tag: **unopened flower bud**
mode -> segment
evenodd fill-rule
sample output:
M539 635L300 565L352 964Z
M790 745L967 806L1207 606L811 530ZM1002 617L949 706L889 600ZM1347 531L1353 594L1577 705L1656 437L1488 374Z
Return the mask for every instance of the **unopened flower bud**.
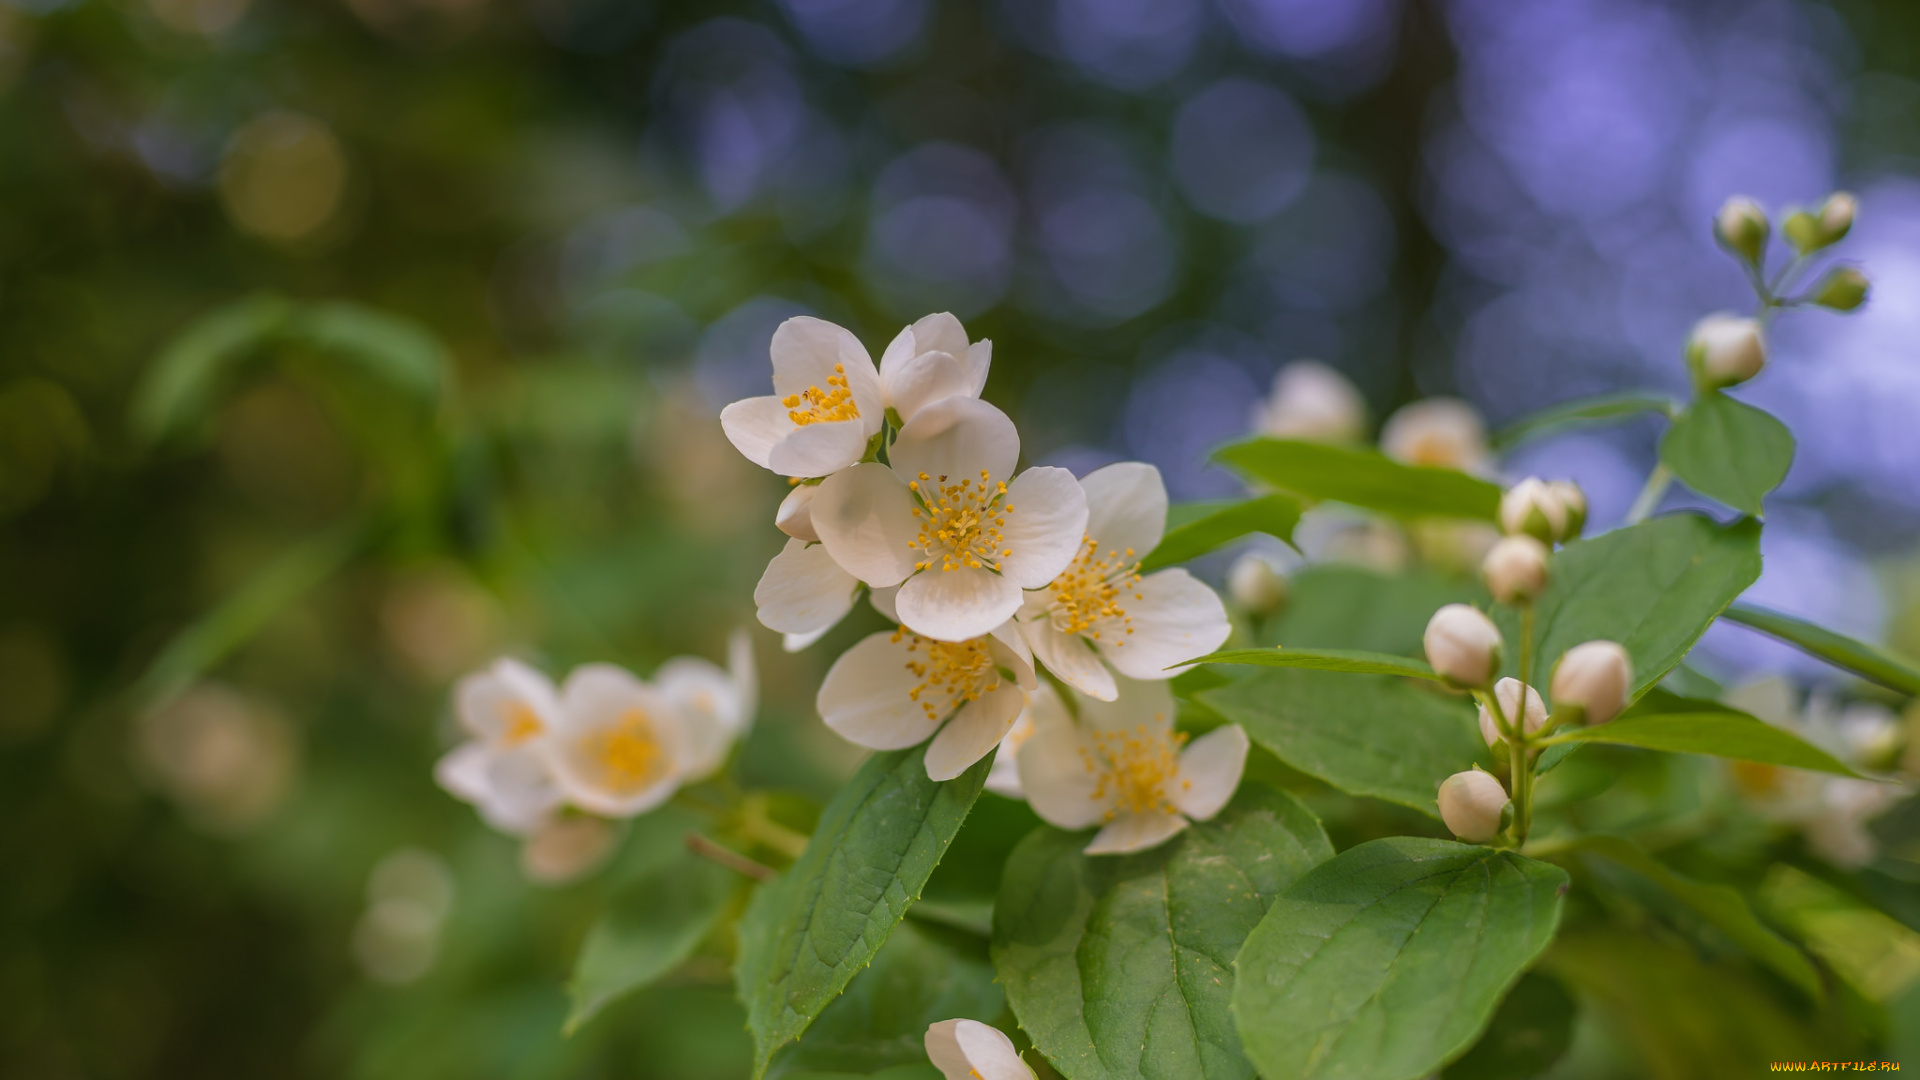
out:
M1548 578L1548 562L1550 551L1542 542L1529 535L1505 536L1490 549L1482 565L1482 571L1490 592L1497 601L1504 604L1522 604L1532 600L1544 589Z
M1466 604L1449 604L1438 609L1427 626L1423 636L1424 648L1428 662L1443 678L1457 685L1480 688L1488 685L1497 670L1502 639L1498 629L1485 614Z
M1389 417L1381 430L1379 444L1386 456L1411 465L1454 469L1471 473L1486 467L1491 454L1485 424L1475 409L1464 401L1445 397L1425 399L1408 404Z
M1616 717L1624 708L1631 690L1633 677L1630 657L1621 645L1612 641L1596 640L1577 645L1565 653L1556 665L1551 679L1550 690L1556 708L1579 707L1587 724L1603 724Z
M1530 686L1525 688L1525 700L1524 717L1521 711L1521 683L1516 679L1510 677L1499 680L1494 689L1494 696L1510 728L1523 723L1525 733L1534 734L1544 727L1548 717L1544 701L1536 689ZM1490 747L1502 742L1498 724L1489 708L1482 704L1479 708L1479 725L1483 738Z
M1745 382L1759 373L1767 359L1766 347L1760 326L1755 320L1726 313L1714 313L1700 320L1694 328L1687 347L1687 358L1697 381L1706 388L1721 388Z
M1253 613L1263 616L1271 615L1285 605L1289 589L1287 580L1270 561L1256 554L1248 553L1239 557L1229 570L1227 581L1229 593L1238 605Z
M1821 246L1829 246L1840 241L1849 233L1857 210L1857 198L1848 192L1836 192L1829 195L1818 210L1817 219L1820 228Z
M1437 801L1444 824L1461 840L1476 843L1485 843L1497 836L1501 829L1503 813L1509 801L1508 794L1496 778L1484 772L1470 770L1452 775L1440 784Z
M1770 224L1764 210L1753 199L1742 196L1736 196L1727 200L1715 217L1715 234L1720 243L1749 263L1759 263L1770 235Z
M1811 296L1815 303L1836 311L1850 312L1859 308L1866 298L1871 284L1864 274L1855 267L1843 267L1832 268L1812 291Z
M1499 508L1499 517L1503 531L1509 535L1529 535L1549 545L1557 541L1566 533L1567 513L1560 496L1551 486L1536 478L1526 478L1503 493Z
M1579 537L1583 531L1588 512L1588 502L1583 490L1572 481L1558 480L1550 482L1547 487L1558 499L1566 517L1565 528L1558 538L1563 542Z

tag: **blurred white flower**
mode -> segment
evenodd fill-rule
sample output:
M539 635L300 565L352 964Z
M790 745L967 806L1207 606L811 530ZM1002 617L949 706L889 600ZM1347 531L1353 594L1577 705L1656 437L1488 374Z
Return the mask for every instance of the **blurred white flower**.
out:
M978 398L989 374L992 346L987 339L970 345L960 320L946 312L923 317L902 330L884 351L879 369L884 403L905 424L926 406L952 396Z
M503 832L521 836L536 830L563 800L554 782L545 752L546 741L562 720L560 699L547 676L513 658L501 658L485 671L464 677L455 688L455 708L461 726L471 738L441 759L436 766L436 779L445 790L476 807L488 824Z
M1240 555L1232 565L1227 576L1228 591L1238 605L1249 612L1263 616L1276 612L1285 604L1289 590L1288 579L1272 560L1257 553L1249 552Z
M608 664L587 664L571 671L561 689L562 717L544 747L556 782L567 802L588 812L611 818L629 818L655 808L673 795L696 751L685 717L664 694L621 668Z
M1530 476L1504 491L1499 507L1499 519L1502 528L1507 535L1525 535L1550 545L1576 537L1585 518L1586 500L1577 485L1564 481L1549 483Z
M1034 718L1037 713L1046 712L1053 718L1065 718L1070 722L1065 705L1051 683L1042 682L1029 692L1026 706L1002 740L985 784L987 790L1011 799L1025 799L1018 772L1017 756L1020 749L1039 727Z
M681 782L702 780L719 769L734 744L749 730L758 706L757 673L749 634L739 629L729 639L728 668L724 670L704 658L683 655L666 661L655 673L652 681L663 696L683 714L687 740Z
M1230 622L1218 595L1183 569L1170 568L1142 576L1139 561L1157 545L1164 534L1168 499L1159 471L1151 465L1129 461L1097 469L1079 482L1087 509L1085 535L1074 559L1047 587L1028 593L1017 618L1040 663L1066 683L1091 696L1112 701L1117 691L1112 667L1133 680L1164 680L1176 674L1169 666L1213 651L1230 636Z
M1314 360L1297 360L1285 366L1276 374L1269 397L1255 406L1254 427L1257 433L1276 438L1333 442L1357 442L1366 435L1367 408L1364 400L1355 385L1334 368Z
M1035 731L1017 754L1020 782L1032 807L1043 820L1066 830L1103 825L1085 849L1089 854L1122 854L1151 848L1182 832L1193 821L1210 820L1227 804L1239 784L1250 744L1245 733L1236 725L1222 726L1191 742L1173 729L1175 702L1167 683L1119 680L1117 697L1109 703L1076 693L1077 724L1063 710L1034 712Z
M1014 476L1020 441L1013 424L999 409L973 398L950 397L925 407L904 427L890 449L890 465L861 464L827 478L812 502L812 520L832 561L872 587L902 586L895 600L902 624L919 636L959 643L987 634L1013 616L1024 599L1022 589L1045 587L1072 562L1087 521L1086 500L1070 471L1042 466Z
M549 886L559 886L578 880L602 865L611 853L619 836L619 827L605 819L583 815L554 817L523 842L520 854L520 864L524 876L532 883Z
M1512 605L1528 603L1538 596L1547 584L1549 551L1546 545L1532 536L1523 534L1502 537L1489 550L1482 564L1482 574L1489 591L1497 602Z
M1387 456L1411 465L1444 468L1473 473L1483 472L1492 460L1485 424L1476 410L1466 402L1454 398L1436 397L1411 403L1396 411L1383 426L1380 438L1381 449Z
M268 702L215 683L201 683L188 688L163 706L138 718L134 732L138 759L148 778L174 800L195 824L218 833L242 833L263 824L283 804L293 786L299 767L299 744L293 724Z
M872 437L880 431L885 418L879 375L864 347L845 329L815 317L803 316L787 319L775 331L770 346L775 394L732 402L720 414L724 432L746 458L779 474L794 477L817 477L832 474L861 460Z
M968 1019L955 1019L933 1023L925 1034L925 1047L930 1060L946 1080L1034 1080L1034 1074L1020 1057L1010 1039L995 1027Z

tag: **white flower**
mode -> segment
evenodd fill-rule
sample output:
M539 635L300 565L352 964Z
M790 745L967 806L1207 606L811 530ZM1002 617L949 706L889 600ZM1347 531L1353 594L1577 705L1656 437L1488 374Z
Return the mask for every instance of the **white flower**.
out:
M1270 396L1255 406L1254 427L1258 433L1276 438L1334 442L1353 442L1362 439L1366 432L1367 405L1356 387L1340 372L1315 360L1299 360L1286 365L1275 375Z
M687 741L681 782L701 780L719 769L734 743L750 728L758 703L757 675L750 638L745 631L736 631L729 640L729 667L725 670L700 657L684 656L670 659L656 671L652 681L661 694L682 713Z
M1010 1039L996 1028L967 1018L940 1021L930 1026L925 1036L925 1046L930 1060L946 1080L1034 1080L1034 1074L1020 1057Z
M1498 668L1498 655L1502 642L1498 629L1485 614L1465 604L1449 604L1438 609L1430 621L1423 635L1424 650L1429 664L1443 677L1457 684L1470 687L1485 687Z
M1758 374L1766 363L1767 353L1763 332L1757 320L1722 312L1708 315L1695 324L1687 348L1687 358L1698 380L1710 388L1721 388L1745 382Z
M839 566L824 545L790 537L782 551L771 560L753 594L760 623L786 636L787 651L797 651L825 634L851 610L861 587L860 581Z
M1117 694L1112 667L1133 680L1164 680L1176 674L1169 666L1213 651L1229 637L1231 626L1218 595L1182 568L1139 574L1139 561L1158 544L1164 532L1168 498L1157 468L1143 463L1120 463L1094 471L1080 481L1087 509L1085 535L1074 559L1045 588L1028 594L1019 614L1020 625L1039 660L1054 674L1081 692L1109 701Z
M985 784L987 790L1011 799L1025 799L1025 794L1019 779L1017 756L1021 748L1043 724L1035 721L1035 715L1046 714L1047 724L1060 719L1071 724L1071 717L1053 684L1043 682L1029 692L1026 706L1002 740Z
M834 563L874 588L902 585L896 601L902 625L922 636L955 643L978 637L1005 623L1020 608L1024 589L1047 586L1073 559L1087 520L1086 498L1068 470L1036 467L1014 477L1020 442L1011 420L993 406L972 398L950 397L927 406L903 427L890 450L890 465L859 464L824 480L812 503L812 521Z
M1500 830L1502 813L1509 800L1507 793L1498 780L1489 774L1475 770L1450 775L1440 786L1437 801L1444 823L1460 839L1475 843L1484 843L1493 839Z
M1577 706L1583 710L1583 721L1588 724L1603 724L1616 717L1625 707L1632 689L1632 664L1626 650L1616 642L1597 640L1574 646L1563 655L1554 668L1550 683L1550 692L1556 707Z
M1411 465L1454 469L1470 473L1484 470L1491 458L1486 428L1477 411L1465 402L1454 398L1438 397L1414 402L1399 409L1385 422L1380 437L1381 450L1388 456Z
M1494 688L1494 694L1510 728L1520 721L1521 685L1517 679L1509 677L1500 679ZM1543 728L1549 716L1543 700L1535 687L1527 686L1525 690L1524 726L1527 733L1535 733ZM1498 725L1491 712L1484 704L1479 709L1479 727L1485 741L1490 747L1501 741Z
M1496 601L1509 605L1526 603L1534 599L1547 585L1549 551L1546 545L1532 536L1523 534L1502 537L1488 552L1482 564L1482 572L1489 590Z
M1075 723L1062 712L1035 711L1036 730L1017 754L1020 783L1037 815L1052 825L1074 830L1103 825L1085 849L1088 854L1117 854L1145 850L1166 841L1195 821L1210 820L1228 803L1239 783L1250 744L1239 726L1225 725L1183 746L1186 737L1173 731L1174 699L1166 683L1120 680L1118 697L1109 703L1076 694L1080 721Z
M1285 604L1289 590L1288 580L1269 558L1250 552L1238 557L1229 570L1227 584L1229 593L1241 607L1258 615L1268 615L1277 611Z
M720 420L727 436L747 459L787 477L827 476L859 461L884 422L884 402L879 376L868 353L849 331L823 320L805 316L788 319L777 328L770 344L775 394L737 401L723 409Z
M1011 730L1036 682L1031 656L1015 627L1008 622L991 633L957 643L929 639L904 628L871 634L842 655L828 672L815 701L824 721L845 739L870 749L891 750L914 746L934 736L924 758L930 779L952 780L994 749Z
M923 317L900 332L883 353L879 373L885 405L905 424L926 406L955 395L978 399L988 376L992 345L987 339L970 345L960 320L946 312Z
M475 806L490 826L513 835L526 835L538 829L560 805L562 797L553 780L545 753L546 744L562 719L562 706L550 680L537 670L510 658L501 658L485 671L466 676L457 684L454 695L457 718L471 738L441 759L434 770L438 783L451 794Z
M562 720L549 737L545 748L557 782L567 801L580 809L609 818L631 818L654 808L672 796L697 750L681 711L662 693L617 666L588 663L570 673L561 690Z

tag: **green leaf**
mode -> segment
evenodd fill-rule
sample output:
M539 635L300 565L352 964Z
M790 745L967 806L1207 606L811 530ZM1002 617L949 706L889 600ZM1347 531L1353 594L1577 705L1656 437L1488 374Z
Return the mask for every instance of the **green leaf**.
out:
M1482 588L1468 580L1425 573L1387 575L1352 565L1313 564L1292 575L1288 605L1266 628L1260 643L1296 648L1357 650L1411 657L1424 656L1423 632L1434 612L1448 603L1465 602L1485 608L1490 601Z
M925 1034L930 1024L947 1019L968 1018L993 1024L1006 1009L1005 995L995 981L985 939L908 921L897 928L874 958L871 966L857 975L843 994L828 1006L800 1040L781 1054L770 1075L784 1077L796 1070L834 1070L859 1074L893 1066L926 1063Z
M1676 476L1696 491L1756 517L1763 512L1763 498L1783 481L1794 457L1794 439L1784 424L1765 412L1713 390L1702 395L1669 429L1660 445L1660 458Z
M1145 572L1182 562L1211 552L1250 533L1261 532L1289 542L1300 515L1300 504L1295 498L1275 493L1240 501L1215 502L1173 507L1168 520L1181 522L1170 529L1155 548L1141 562L1140 569Z
M1812 655L1878 684L1911 696L1920 696L1920 669L1874 646L1787 615L1743 604L1735 604L1724 613L1726 620L1750 627L1786 642Z
M1578 399L1543 409L1514 422L1494 434L1491 441L1494 449L1503 451L1536 436L1569 427L1617 419L1649 412L1672 416L1678 409L1678 404L1666 396L1636 392L1627 392Z
M1607 743L1671 752L1694 753L1836 774L1851 777L1858 775L1842 762L1789 732L1742 713L1729 710L1622 718L1603 725L1575 729L1553 737L1571 742Z
M1181 664L1214 663L1286 668L1300 668L1356 674L1383 674L1438 681L1440 677L1424 662L1396 656L1360 651L1273 648L1275 649L1226 650L1186 661Z
M1502 491L1498 485L1456 470L1406 465L1370 449L1352 448L1312 442L1260 438L1229 445L1215 452L1214 457L1247 478L1315 500L1332 500L1405 517L1440 516L1495 520Z
M1436 795L1440 782L1475 763L1491 766L1472 706L1460 698L1442 695L1396 679L1297 669L1267 671L1200 694L1198 700L1244 730L1286 764L1351 794L1381 798L1437 817Z
M1081 850L1089 834L1037 829L1012 853L996 906L993 961L1021 1026L1062 1073L1077 1080L1150 1077L1251 1078L1252 1070L1241 1053L1229 1008L1235 954L1278 894L1297 877L1333 853L1314 816L1289 796L1263 785L1247 783L1217 819L1196 825L1163 846L1131 856L1087 856Z
M197 319L169 343L146 372L132 402L132 427L143 440L156 441L175 434L203 417L235 370L282 330L294 307L278 295L261 293L233 302Z
M1824 998L1824 990L1819 974L1803 952L1759 921L1742 895L1731 886L1708 884L1682 876L1625 839L1603 835L1590 835L1574 840L1569 847L1572 851L1597 855L1626 867L1654 882L1719 930L1742 949L1801 990L1816 1003Z
M1283 892L1239 953L1232 1009L1246 1050L1265 1080L1415 1080L1430 1074L1474 1042L1507 991L1552 939L1568 878L1564 870L1506 851L1422 838L1396 837L1362 843L1308 873Z
M339 302L312 305L297 312L285 325L287 339L302 343L353 365L367 375L409 397L431 404L441 392L447 369L446 354L436 338L417 323L353 303Z
M916 1064L902 1065L867 1074L834 1071L826 1072L810 1070L783 1074L779 1080L943 1080L942 1074L927 1061Z
M563 1031L570 1035L617 998L645 986L676 969L712 930L728 906L738 880L729 870L687 853L620 886L591 928L576 959L568 991L573 1003Z
M990 754L954 781L938 783L926 777L924 746L872 755L827 806L804 854L784 874L760 887L741 922L736 984L756 1045L755 1078L763 1075L776 1050L798 1037L878 951L923 888L978 796L994 755Z
M1708 626L1760 574L1759 523L1746 518L1725 527L1697 514L1673 514L1566 545L1551 558L1549 586L1536 602L1534 683L1545 693L1552 664L1569 648L1592 639L1611 640L1624 645L1633 662L1636 697L1653 686L1684 658ZM1518 675L1520 616L1503 606L1494 615L1508 644L1503 656L1506 675Z
M1572 1042L1575 1004L1564 988L1553 979L1531 972L1524 974L1499 1007L1485 1034L1471 1050L1443 1070L1442 1080L1530 1080L1541 1075L1564 1055Z

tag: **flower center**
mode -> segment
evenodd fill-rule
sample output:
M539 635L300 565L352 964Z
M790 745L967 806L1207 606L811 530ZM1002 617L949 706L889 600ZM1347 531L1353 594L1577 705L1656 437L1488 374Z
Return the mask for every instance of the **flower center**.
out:
M789 409L790 420L797 426L804 426L814 423L856 419L861 415L853 398L843 365L835 364L834 375L828 376L826 391L812 385L801 393L785 397L781 403Z
M499 739L502 749L513 749L543 734L545 727L537 713L526 703L515 701L506 708L506 726Z
M1421 436L1415 440L1409 450L1410 464L1423 467L1460 468L1463 456L1460 449L1453 439L1441 434L1436 433Z
M909 698L920 705L929 721L941 721L967 703L977 700L1000 687L1000 674L992 656L989 639L984 636L957 643L940 642L924 638L900 626L892 637L894 643L905 641L909 658L904 665L920 682L908 692Z
M1117 622L1119 634L1109 644L1124 645L1126 636L1134 632L1122 601L1129 596L1136 601L1144 597L1135 590L1141 580L1134 551L1130 547L1123 552L1109 549L1102 557L1095 541L1088 537L1072 563L1049 585L1051 620L1056 629L1068 635L1087 633L1096 640L1102 639L1101 623Z
M601 765L604 784L621 793L637 792L654 784L668 772L668 757L659 741L650 717L643 709L633 708L623 713L615 724L586 735L581 744L588 757Z
M1174 732L1163 726L1150 727L1144 723L1131 730L1093 732L1094 745L1091 751L1082 750L1085 766L1099 777L1093 796L1097 800L1110 800L1112 805L1106 816L1110 820L1122 813L1134 814L1173 810L1166 788L1178 773L1180 749L1187 740L1187 734ZM1181 781L1182 790L1191 785L1189 781Z
M925 556L915 564L916 571L931 569L937 561L941 569L949 572L965 567L999 570L997 560L1014 554L1001 533L1014 508L1005 502L1007 483L993 483L987 470L980 471L978 484L970 477L951 484L946 474L935 479L922 471L909 485L919 504L912 512L920 522L918 537L907 545Z

